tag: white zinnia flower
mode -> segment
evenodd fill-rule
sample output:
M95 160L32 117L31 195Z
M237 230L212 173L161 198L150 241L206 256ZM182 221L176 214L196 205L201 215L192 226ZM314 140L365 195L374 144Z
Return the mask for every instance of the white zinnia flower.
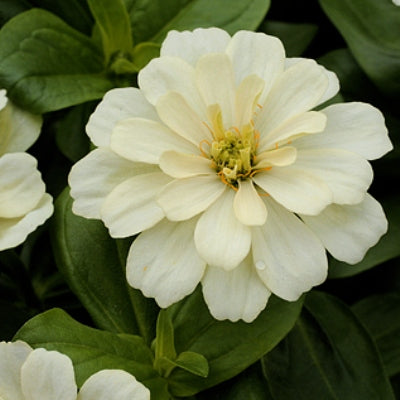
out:
M260 33L241 31L231 37L223 30L212 28L169 33L161 48L161 57L151 61L138 75L140 89L129 88L115 89L107 93L87 124L87 133L97 148L74 166L70 175L71 194L74 199L73 212L88 218L102 219L113 237L126 237L145 231L132 243L127 262L127 279L130 284L166 307L190 294L201 280L205 300L214 318L251 321L264 309L271 292L284 299L294 302L302 293L326 280L327 264L325 248L336 258L351 263L360 261L369 247L373 246L387 229L387 222L380 205L366 192L372 180L372 168L366 160L380 157L392 148L381 112L365 103L336 104L319 111L310 111L336 94L339 88L337 77L311 59L287 59L280 39Z
M42 121L40 116L33 115L16 107L7 99L5 90L0 90L0 251L20 244L26 239L27 235L33 231L47 219L53 212L52 197L45 192L45 186L37 169L37 162L35 158L25 152L36 140L40 132Z
M400 0L392 0L394 5L399 6L400 6Z
M26 342L19 341L11 343L0 342L0 400L115 400L150 400L150 391L140 383L130 374L122 370L103 370L96 373L87 379L78 394L75 379L73 366L70 358L56 351L50 351L40 348L33 350Z

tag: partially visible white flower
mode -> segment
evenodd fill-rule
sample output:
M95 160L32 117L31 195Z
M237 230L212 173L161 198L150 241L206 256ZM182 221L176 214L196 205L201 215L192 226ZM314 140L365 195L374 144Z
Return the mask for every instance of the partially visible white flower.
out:
M19 341L11 343L0 342L0 400L118 400L150 400L150 391L135 379L132 375L122 370L103 370L96 373L87 379L78 393L75 381L74 370L70 358L56 351L50 351L40 348L33 350L26 342Z
M260 33L241 31L231 37L223 30L212 28L183 32L171 31L162 45L160 57L151 61L138 75L140 89L126 88L109 91L89 120L87 133L97 148L74 166L69 177L74 212L82 217L102 219L113 237L126 237L142 232L132 244L127 261L127 278L130 285L141 290L145 296L154 297L161 307L166 307L188 295L201 282L206 302L214 318L252 321L265 307L271 293L291 302L326 279L328 266L325 248L337 259L352 263L359 261L387 230L387 222L380 204L366 193L374 176L368 160L379 158L392 148L382 114L375 107L362 103L335 104L318 111L314 109L339 92L337 76L312 60L287 57L280 39Z
M5 90L0 90L0 251L5 249L14 247L20 244L26 239L27 235L33 231L47 219L53 212L52 197L45 192L45 186L37 169L37 162L35 158L25 152L36 140L40 132L42 121L40 116L34 115L20 109L11 103L7 98Z
M400 0L392 0L394 5L399 6L400 6Z

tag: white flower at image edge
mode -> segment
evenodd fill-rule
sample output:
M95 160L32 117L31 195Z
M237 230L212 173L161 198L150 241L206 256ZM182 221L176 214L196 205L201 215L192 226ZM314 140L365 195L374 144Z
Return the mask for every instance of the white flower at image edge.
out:
M0 251L17 246L23 242L29 234L50 217L53 211L52 197L45 192L45 187L40 173L37 169L37 162L35 158L25 152L37 139L41 130L42 120L40 116L34 115L20 109L14 105L7 99L5 90L0 90Z
M7 400L141 400L150 400L150 391L128 373L122 370L103 370L96 373L87 379L77 394L73 365L70 358L56 351L50 351L40 348L33 350L26 342L18 341L13 343L0 342L0 400Z
M371 105L360 103L335 104L318 111L311 111L339 92L337 76L312 60L287 58L280 39L260 33L241 31L231 37L223 30L211 28L181 32L171 31L161 46L161 58L153 59L138 75L139 88L114 89L107 93L88 122L87 133L97 147L73 167L69 177L74 213L89 218L102 219L114 238L128 237L142 232L132 244L127 261L127 278L130 285L141 290L145 296L153 297L161 307L166 307L189 295L201 281L204 298L212 315L218 319L253 321L265 307L271 293L289 301L295 301L303 293L324 281L327 275L326 249L337 259L351 263L357 263L387 230L387 222L380 204L366 193L374 175L368 160L379 158L392 149L382 114Z

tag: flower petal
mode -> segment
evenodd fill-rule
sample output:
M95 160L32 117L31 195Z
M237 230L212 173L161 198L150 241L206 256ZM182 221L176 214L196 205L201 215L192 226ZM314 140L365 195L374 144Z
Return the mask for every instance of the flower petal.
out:
M8 100L6 94L6 90L4 89L0 89L0 112L6 105Z
M101 370L88 378L83 385L79 393L77 400L150 400L150 391L130 374L123 370Z
M289 210L296 213L300 212L306 214L315 215L321 212L328 204L332 203L333 194L324 181L300 168L299 169L296 164L285 167L273 167L270 171L257 173L252 179L258 185L279 203Z
M300 146L303 148L338 148L350 151L358 154L367 159L372 160L379 158L394 148L390 141L382 113L374 107L366 103L352 102L353 103L334 104L320 111L327 116L327 124L325 129L321 134L305 137L296 142L296 146Z
M247 255L250 249L251 241L250 228L242 224L236 217L234 211L233 204L235 193L233 190L227 190L217 201L202 214L197 224L194 236L197 250L202 258L210 265L222 268L226 270L231 270L237 267Z
M193 110L179 93L175 92L170 92L160 97L156 106L158 113L163 122L172 130L198 147L199 143L205 140L212 141L212 137L208 129L197 114Z
M166 38L162 44L160 53L161 57L168 56L178 57L183 59L190 64L194 66L199 58L206 53L219 53L224 52L231 38L227 32L218 28L199 28L192 31L187 31L179 32L174 30L169 32Z
M45 193L35 208L21 218L0 218L0 251L6 249L14 247L24 242L27 236L46 221L52 214L54 209L53 204L53 200L51 196Z
M211 160L201 156L179 153L175 151L165 151L160 158L160 168L167 174L175 178L183 178L190 177L198 175L211 174L215 174L215 169L211 168Z
M263 225L267 218L267 210L264 203L255 189L251 180L246 180L242 181L239 181L239 188L235 195L233 205L235 214L239 221L245 225Z
M17 341L12 343L0 342L0 399L5 400L25 400L21 388L21 367L32 350L30 346L24 342L20 341Z
M38 203L45 192L45 186L41 178L41 174L37 169L37 162L35 158L26 153L9 153L0 157L0 185L1 189L0 194L0 218L14 218L21 217L33 209Z
M255 271L251 255L249 255L234 269L229 272L217 267L208 266L205 274L202 280L203 293L204 299L213 317L219 320L229 319L230 321L235 322L241 319L248 323L253 321L265 307L269 298L271 293L262 282Z
M266 151L257 155L256 158L257 163L254 167L254 169L262 169L271 166L287 166L292 164L296 161L297 155L297 148L290 146L286 146L284 147L275 149L275 150Z
M193 233L197 219L192 219L187 221L177 223L164 220L152 228L142 233L132 244L127 261L127 280L132 287L140 289L146 297L154 297L159 306L164 308L180 300L194 290L202 277L206 264L200 257L195 248L193 237Z
M216 175L204 175L174 180L163 189L158 197L158 202L164 211L168 219L174 221L179 221L188 219L198 214L206 209L219 198L226 189L226 185L224 185Z
M326 90L328 85L328 79L317 63L312 60L302 60L284 71L276 80L264 104L257 117L257 126L263 136L275 129L293 117L310 110L315 107L319 100Z
M157 167L146 164L132 162L120 157L109 149L103 148L98 148L91 152L73 166L69 175L68 179L71 190L71 195L74 199L72 210L75 214L89 218L101 219L100 210L103 203L107 195L118 185L127 179L138 174L153 172L159 170Z
M87 133L93 143L97 146L102 146L109 147L111 134L117 122L129 118L136 117L140 117L156 121L160 121L154 108L146 99L141 91L136 88L116 88L107 92L102 100L99 104L94 112L90 117L86 127Z
M376 244L380 238L387 230L387 221L381 206L373 197L367 194L365 198L361 203L354 205L331 205L318 215L313 217L301 215L301 217L309 228L318 236L326 248L336 259L346 262L350 264L354 264L362 260L368 249Z
M252 243L253 257L258 274L267 287L276 295L288 301L296 301L302 293L321 283L326 279L328 267L326 254L322 243L300 219L269 198L265 200L268 210L268 218L265 226L252 228Z
M310 150L299 150L297 154L296 166L303 170L311 173L315 176L324 181L333 193L333 202L341 204L355 204L362 201L368 188L372 182L373 176L373 171L368 161L356 154L342 150L330 149L312 149Z
M156 201L156 197L162 188L171 181L171 178L161 172L155 172L153 173L143 174L127 179L116 187L112 191L106 198L101 209L101 218L109 230L110 234L113 238L121 238L131 236L136 234L151 227L164 218L164 212L159 206Z
M129 160L137 162L143 162L153 164L158 164L160 156L164 151L173 150L191 154L199 154L199 149L191 143L176 134L162 124L149 120L138 118L133 118L121 121L117 124L111 137L111 149L121 156Z
M31 352L21 369L21 384L25 400L76 400L77 394L77 387L75 381L73 366L70 358L56 351L50 351L40 348Z

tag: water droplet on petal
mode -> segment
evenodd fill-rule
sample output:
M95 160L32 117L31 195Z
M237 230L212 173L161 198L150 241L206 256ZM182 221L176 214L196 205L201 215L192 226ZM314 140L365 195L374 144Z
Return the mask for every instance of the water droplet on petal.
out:
M261 271L266 269L267 266L266 265L262 260L257 260L259 261L256 261L255 266L258 270L262 270Z

